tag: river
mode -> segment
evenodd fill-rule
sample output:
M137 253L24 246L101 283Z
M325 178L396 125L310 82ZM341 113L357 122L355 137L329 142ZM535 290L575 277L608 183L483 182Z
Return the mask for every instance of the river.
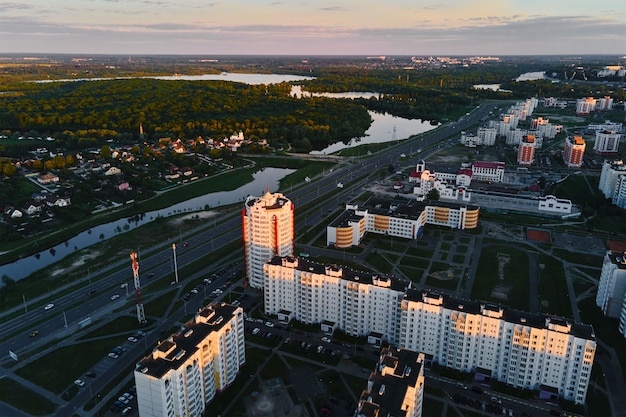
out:
M154 220L158 217L167 217L182 213L203 210L209 207L216 207L241 202L243 208L243 202L248 195L262 195L267 187L271 190L277 190L281 179L295 171L291 169L266 168L252 175L254 180L234 190L211 193L182 202L166 208L145 213L144 215L121 219L94 227L86 231L80 233L63 243L12 263L0 266L0 276L5 275L15 280L23 279L34 272L61 260L76 251L80 250L121 233L128 231Z

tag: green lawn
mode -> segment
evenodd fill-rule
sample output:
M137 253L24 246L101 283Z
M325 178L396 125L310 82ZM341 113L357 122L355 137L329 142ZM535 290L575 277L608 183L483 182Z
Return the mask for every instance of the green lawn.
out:
M541 303L540 308L542 312L565 317L572 317L570 301L568 297L567 287L562 262L550 257L540 254L537 259L538 273L538 285L539 295ZM544 266L543 271L540 265Z
M376 252L372 252L366 257L366 262L372 266L377 271L384 273L390 273L393 267L387 260L384 256Z
M506 246L490 246L483 249L479 261L477 272L472 290L472 299L485 300L508 305L514 308L526 311L529 309L529 278L528 257L526 253L520 250ZM508 255L510 260L504 265L504 275L502 281L499 276L498 261L497 254Z
M62 347L43 356L16 371L17 374L50 391L59 394L71 386L73 381L89 370L94 364L104 358L112 348L124 342L127 337L114 337L107 339L101 339L92 342L78 343L70 346Z
M400 261L400 265L418 268L424 269L428 268L430 263L430 259L425 259L419 258L412 256L403 256Z
M150 324L144 325L140 325L136 317L134 316L121 316L106 324L82 336L79 340L83 340L98 337L119 333L128 333L129 335L145 327Z
M53 413L57 409L56 405L37 393L28 389L22 385L8 377L0 378L0 386L1 400L12 406L29 414L37 416L41 416Z

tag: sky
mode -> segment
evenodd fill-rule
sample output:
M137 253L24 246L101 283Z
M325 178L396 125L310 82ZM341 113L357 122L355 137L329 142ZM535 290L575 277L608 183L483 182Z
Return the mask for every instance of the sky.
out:
M219 55L400 55L418 56L439 55L541 55L626 54L626 3L622 0L583 1L575 0L302 0L46 0L0 1L0 53L59 53L144 55L148 54Z

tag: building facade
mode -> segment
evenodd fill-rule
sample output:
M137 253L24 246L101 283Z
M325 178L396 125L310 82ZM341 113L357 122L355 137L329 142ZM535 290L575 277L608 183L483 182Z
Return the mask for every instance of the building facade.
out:
M369 376L366 389L361 394L357 408L356 417L381 417L385 416L404 417L421 417L424 392L424 355L404 349L389 347L381 351L375 370Z
M216 393L222 391L233 383L241 367L245 362L245 348L243 310L239 307L222 304L205 308L199 311L192 321L188 322L180 332L159 343L153 350L151 355L142 359L137 365L134 374L137 392L138 412L140 417L174 417L179 416L200 417L205 410L207 404L212 401Z
M622 177L626 174L626 167L622 160L605 160L603 163L598 188L604 194L605 198L613 200Z
M620 252L608 251L604 258L597 291L596 300L596 304L601 308L604 315L613 318L620 318L622 311L626 307L624 304L624 298L626 295L626 253Z
M571 137L566 137L565 142L563 156L564 161L568 168L578 168L582 166L584 153L585 149L585 142L581 136L575 136Z
M517 159L518 164L524 166L530 165L534 163L535 154L536 146L535 135L527 135L522 138L518 148Z
M417 239L423 232L423 227L427 224L439 225L456 229L471 229L477 227L480 209L476 206L438 201L403 201L371 198L361 206L355 205L346 205L346 211L332 221L327 227L327 246L345 248L358 245L367 232L409 239Z
M242 211L242 229L244 249L244 265L245 277L247 284L254 288L262 288L263 282L262 269L265 262L274 256L293 256L294 244L294 205L290 200L280 193L272 194L268 192L261 197L249 196L245 202L245 207Z
M504 178L505 168L505 163L503 162L476 161L472 164L471 168L472 172L472 178L479 181L494 182L499 183L503 182Z
M594 151L602 155L607 155L614 154L618 153L619 148L619 144L621 137L621 132L618 130L596 130L595 135Z
M585 401L596 345L593 328L563 318L527 313L498 306L447 296L431 291L412 289L407 282L396 278L353 271L338 266L328 267L301 259L275 257L265 265L265 314L292 313L294 318L310 324L327 322L353 336L367 336L380 335L380 339L405 349L426 354L440 365L465 372L477 372L481 377L497 380L518 388L556 391L565 399L580 403Z
M557 390L560 396L576 403L584 403L586 395L596 348L595 336L591 327L562 318L528 313L493 305L455 298L432 292L409 289L402 301L402 310L399 346L432 355L432 361L447 367L465 372L476 372L486 379L498 380L514 387L533 390L542 390L546 387Z

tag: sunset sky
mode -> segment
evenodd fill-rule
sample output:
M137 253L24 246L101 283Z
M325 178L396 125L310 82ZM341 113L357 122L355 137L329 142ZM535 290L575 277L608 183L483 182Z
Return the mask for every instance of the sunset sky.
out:
M571 0L533 0L517 1L495 0L241 0L17 0L0 2L0 53L92 53L115 54L237 54L288 55L513 55L546 54L626 54L626 8L624 0L585 1Z

